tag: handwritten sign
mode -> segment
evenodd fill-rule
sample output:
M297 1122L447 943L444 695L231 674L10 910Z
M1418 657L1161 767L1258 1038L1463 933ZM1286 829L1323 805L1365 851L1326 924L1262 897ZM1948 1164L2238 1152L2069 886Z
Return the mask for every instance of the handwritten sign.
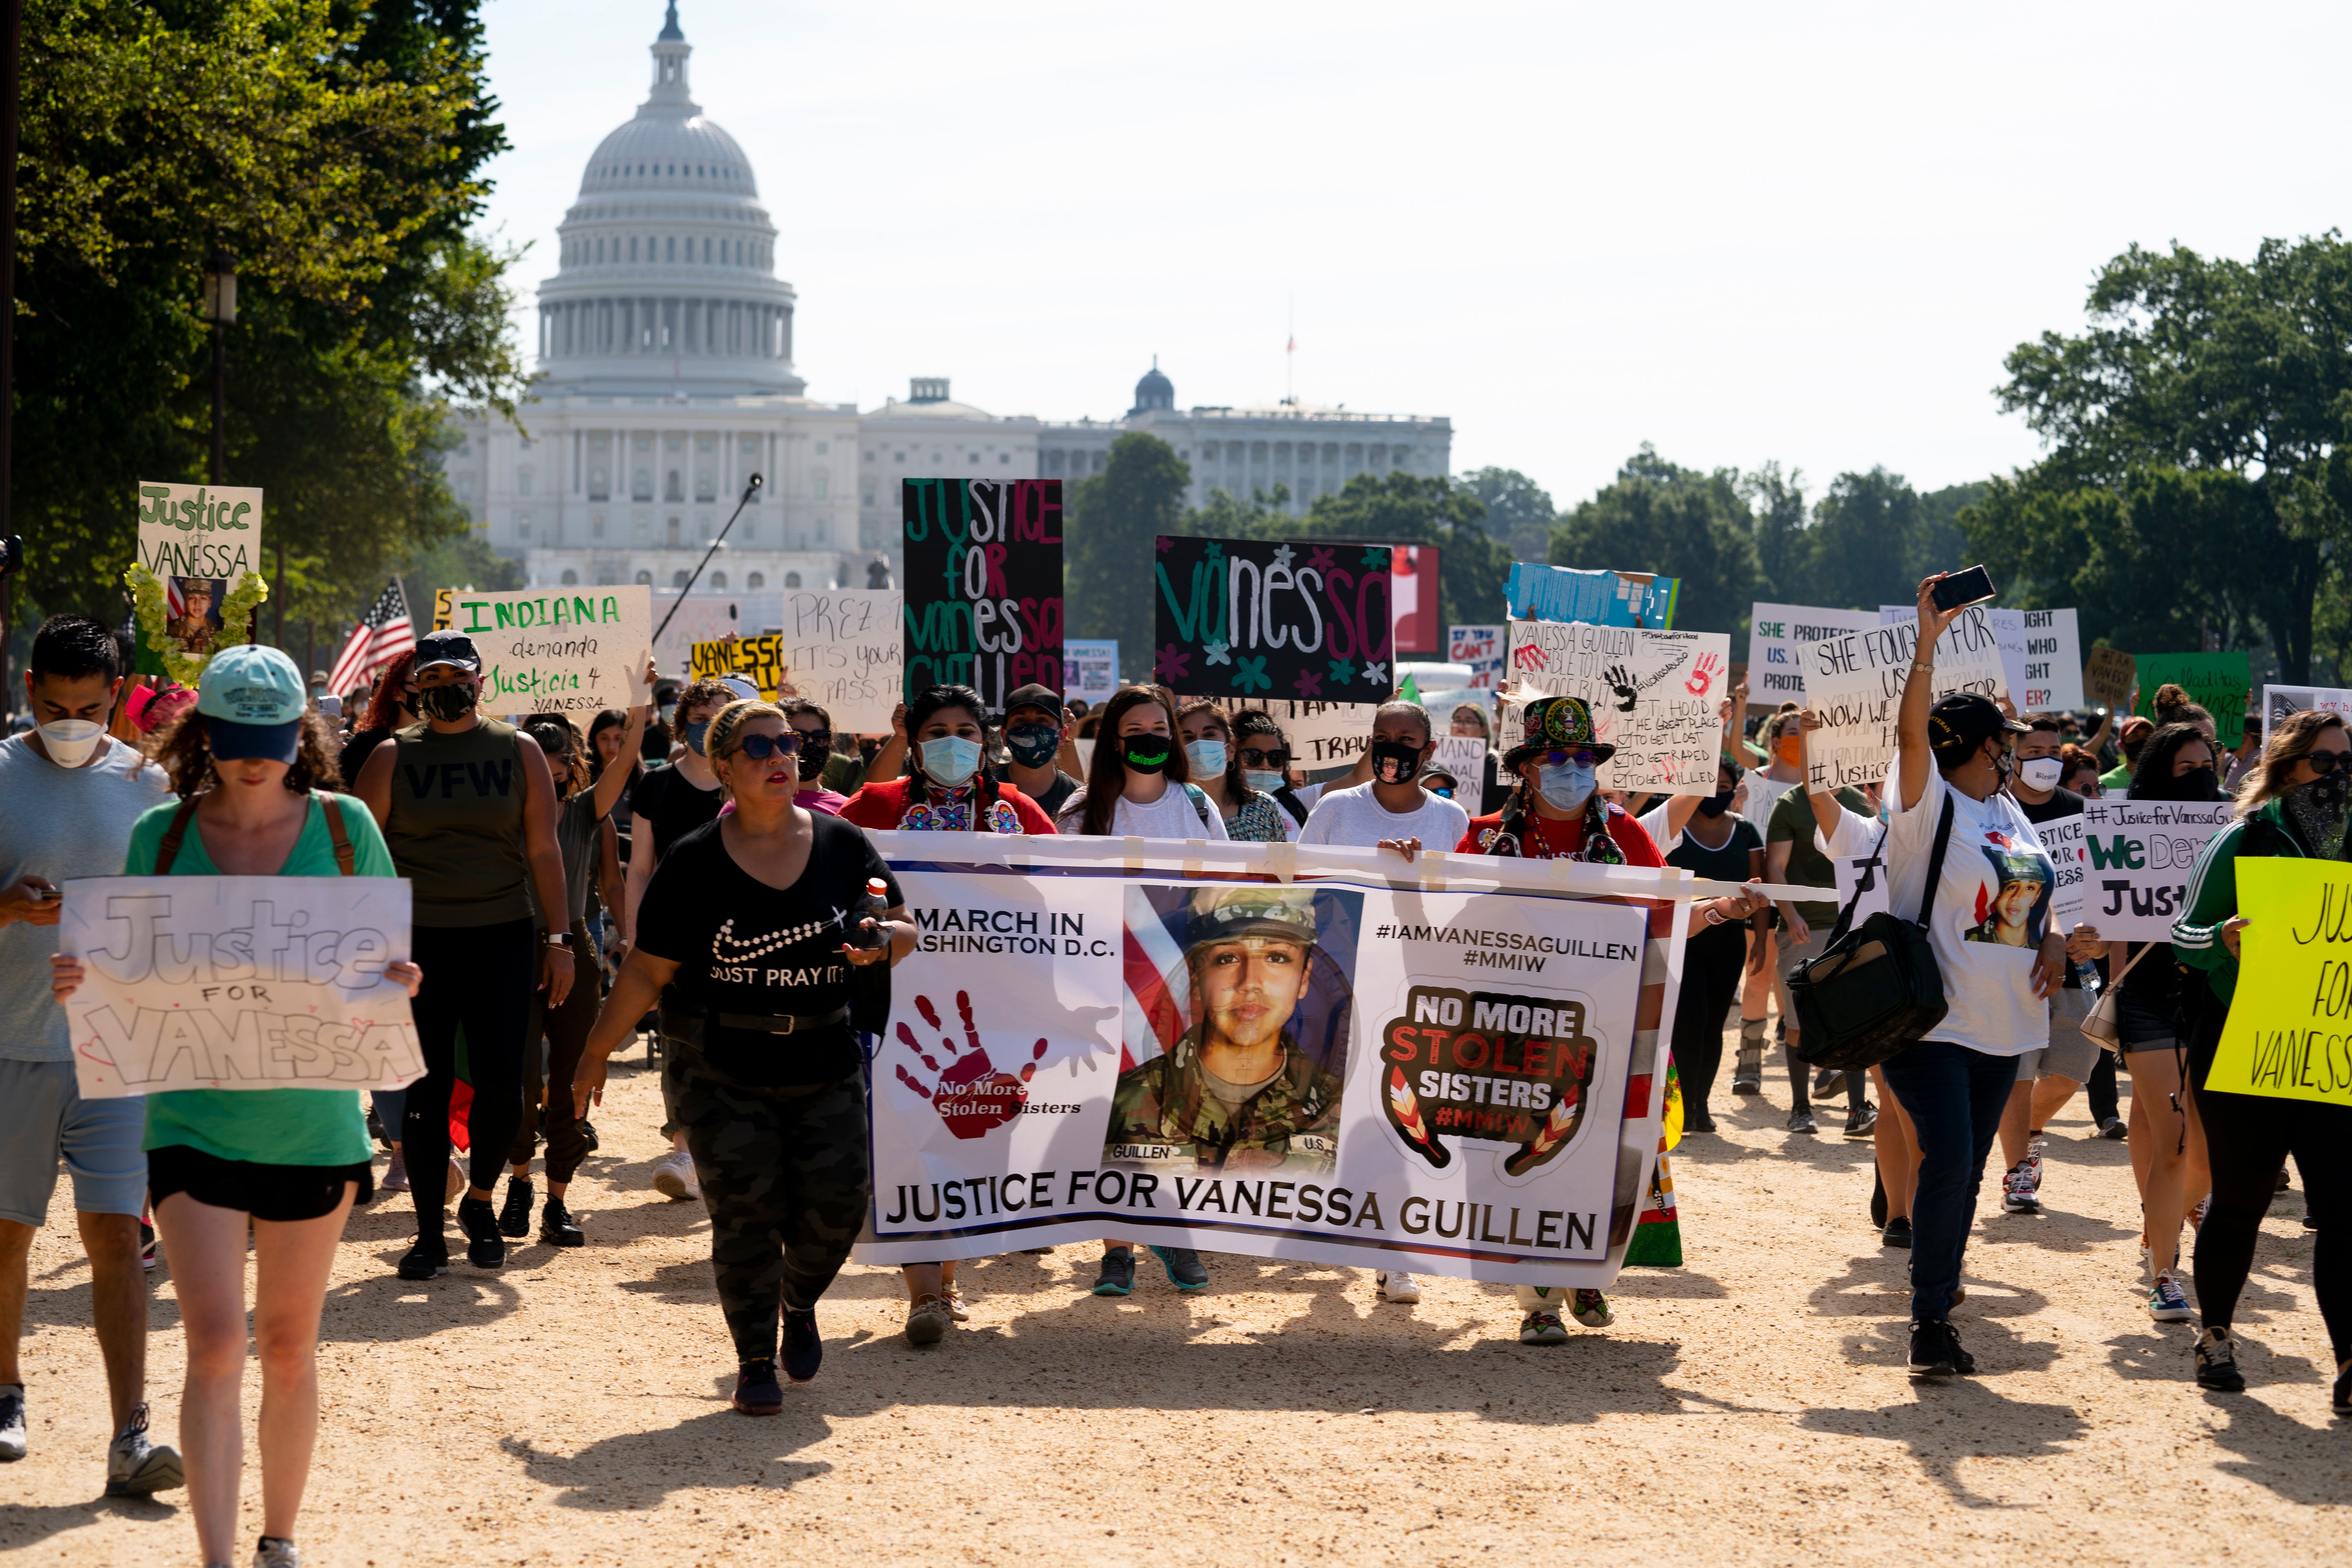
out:
M2052 899L2053 929L2068 932L2076 922L2084 919L2086 883L2086 818L2080 814L2048 820L2036 825L2036 836L2056 868L2056 881Z
M2083 685L2087 703L2109 710L2121 708L2129 697L2137 678L2137 662L2133 655L2108 647L2094 647L2085 659L2083 671Z
M1916 623L1897 623L1835 635L1806 647L1802 666L1807 705L1820 714L1823 727L1807 735L1808 790L1822 793L1883 781L1896 750L1899 708L1917 640ZM1958 691L1970 691L1996 699L2002 694L2004 679L2000 647L1984 605L1966 609L1935 644L1932 700Z
M1643 573L1576 569L1523 562L1513 564L1506 584L1507 610L1511 616L1549 621L1656 629L1671 628L1680 580Z
M1273 541L1162 536L1154 542L1154 678L1176 689L1213 696L1232 705L1283 700L1378 704L1394 690L1391 546L1317 540Z
M499 592L451 591L449 628L471 637L482 658L482 707L490 712L551 711L591 714L604 708L628 708L651 699L642 679L651 643L650 595L644 585Z
M2188 884L2197 858L2211 837L2233 819L2232 803L2182 803L2105 798L2086 801L2081 822L2084 857L2081 919L2096 927L2104 939L2119 941L2168 941L2171 923L2186 908ZM2053 896L2053 911L2064 915L2064 900Z
M1087 700L1090 704L1102 702L1116 693L1118 682L1118 642L1115 639L1069 639L1065 642L1065 698Z
M785 590L780 605L779 656L795 694L825 707L838 733L887 735L904 682L903 595L896 590Z
M787 681L789 668L784 659L782 637L774 633L754 637L730 637L690 645L690 674L695 680L730 675L743 675L757 685L763 700L773 701L780 696L800 695Z
M200 654L223 628L223 605L241 577L261 570L263 492L260 489L142 482L139 486L136 548L138 562L165 584L167 633L184 652Z
M739 596L701 593L683 596L673 590L650 590L648 609L654 625L659 628L667 616L668 624L652 647L659 675L672 679L692 674L692 645L771 628L743 616Z
M2155 695L2162 684L2177 684L2212 715L2218 740L2226 750L2239 745L2250 682L2248 655L2242 650L2205 653L2142 654L2136 657L2140 698L2133 712L2152 719Z
M1803 658L1807 647L1842 634L1867 630L1881 624L1881 618L1867 612L1756 602L1751 606L1748 670L1749 705L1768 714L1784 701L1807 701Z
M1452 735L1442 731L1434 736L1434 750L1424 768L1445 772L1475 794L1483 784L1485 758L1487 753L1487 743L1483 737ZM1443 718L1433 714L1433 719L1443 724Z
M78 1082L85 1098L115 1098L172 1089L296 1088L395 1089L422 1076L425 1068L404 988L384 977L384 965L410 957L411 884L396 878L164 876L80 879L65 883L58 951L82 959L88 976L66 1005Z
M2336 862L2272 858L2241 858L2235 868L2239 910L2250 922L2241 932L2240 970L2228 1016L2205 1086L2213 1090L2352 1105L2352 866Z
M2084 699L2079 671L2080 650L2074 609L2021 611L1993 606L1986 611L2001 654L2006 689L2020 715L2082 707ZM1881 623L1916 622L1916 605L1881 606Z
M992 710L1001 710L1009 692L1031 682L1061 689L1064 633L1062 480L906 479L902 487L906 576L903 601L903 695L908 701L937 684L970 685Z
M1716 792L1721 727L1716 708L1728 692L1728 634L1661 631L1618 626L1515 620L1509 624L1508 668L1523 696L1576 696L1591 706L1597 739L1618 748L1597 773L1601 787L1706 795ZM1517 704L1507 717L1506 746L1523 732Z
M1474 673L1468 689L1497 690L1504 678L1506 649L1506 628L1501 623L1474 626L1454 626L1449 631L1447 661L1469 666Z
M1310 773L1351 765L1369 747L1378 703L1350 703L1275 701L1244 703L1226 699L1226 704L1233 711L1264 710L1280 726L1295 763Z

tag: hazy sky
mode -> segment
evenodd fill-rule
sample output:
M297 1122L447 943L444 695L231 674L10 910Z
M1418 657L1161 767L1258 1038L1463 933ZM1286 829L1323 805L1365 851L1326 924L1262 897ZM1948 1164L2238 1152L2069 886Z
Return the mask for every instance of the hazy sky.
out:
M1155 353L1184 405L1265 403L1282 396L1294 309L1296 393L1308 402L1452 417L1456 471L1494 464L1528 471L1565 506L1592 492L1643 439L1687 466L1800 466L1814 490L1838 471L1883 464L1928 489L2031 461L2036 439L1992 400L2006 351L2044 330L2076 330L2095 268L2133 242L2247 256L2263 236L2302 237L2344 221L2347 156L2340 68L2352 37L2352 6L2290 4L1624 5L1193 0L1182 5L683 0L697 99L746 148L779 235L778 272L797 287L796 364L815 397L874 406L914 375L950 375L955 395L998 413L1115 416ZM554 270L554 233L593 148L644 99L662 6L652 0L489 0L491 78L514 150L493 163L492 224L533 248L520 273L528 287Z

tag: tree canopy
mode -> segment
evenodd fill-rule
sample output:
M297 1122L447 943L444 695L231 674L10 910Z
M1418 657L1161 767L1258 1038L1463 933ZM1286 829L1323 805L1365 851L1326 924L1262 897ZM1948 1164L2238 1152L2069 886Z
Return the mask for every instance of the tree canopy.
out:
M1738 471L1727 468L1706 472L1677 467L1646 444L1620 468L1616 480L1565 516L1550 538L1549 563L1586 570L1611 569L1654 573L1681 579L1675 622L1679 628L1726 629L1745 624L1759 580L1750 511L1739 494Z
M1547 559L1550 532L1559 519L1552 497L1531 479L1518 470L1489 467L1461 476L1458 482L1480 501L1486 510L1484 526L1488 534L1510 549L1516 559L1538 562Z
M1168 442L1150 435L1130 432L1112 442L1103 472L1082 479L1066 502L1065 594L1073 635L1092 638L1118 638L1129 659L1143 657L1152 644L1151 587L1155 536L1182 531L1184 496L1190 483L1189 467Z

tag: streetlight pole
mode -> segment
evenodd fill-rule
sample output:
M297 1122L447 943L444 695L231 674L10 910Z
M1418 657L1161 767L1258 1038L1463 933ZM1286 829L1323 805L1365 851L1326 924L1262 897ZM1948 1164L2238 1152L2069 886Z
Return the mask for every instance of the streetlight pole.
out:
M16 174L20 95L19 70L22 0L5 0L0 53L0 551L5 551L13 516L13 377L14 262L16 237ZM14 628L14 571L0 575L0 714L13 709L10 645Z
M235 322L236 311L236 279L233 260L225 248L216 246L206 258L204 268L204 316L212 328L213 406L210 481L216 486L225 484L225 328Z

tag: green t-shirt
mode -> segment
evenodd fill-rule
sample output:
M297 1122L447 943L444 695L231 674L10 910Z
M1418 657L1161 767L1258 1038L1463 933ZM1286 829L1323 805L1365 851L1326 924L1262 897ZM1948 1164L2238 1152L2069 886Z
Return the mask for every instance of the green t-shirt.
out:
M2099 781L2103 790L2127 790L2133 779L2131 767L2126 763L2119 763L2116 767L2100 775Z
M1787 842L1790 845L1785 876L1776 879L1790 884L1834 886L1836 879L1833 865L1814 843L1817 826L1802 783L1787 790L1776 803L1768 822L1767 845ZM1808 925L1823 931L1836 920L1840 906L1834 900L1795 903L1791 906ZM1836 792L1840 805L1859 816L1871 816L1874 811L1867 798L1851 787Z
M356 1089L171 1089L146 1096L145 1150L184 1145L226 1160L305 1166L344 1166L371 1160L373 1149ZM383 837L366 805L352 796L338 795L345 833L354 851L354 874L391 878L397 874ZM322 807L314 796L306 824L278 875L334 877L340 873ZM123 874L152 875L163 837L180 805L173 799L149 809L133 825ZM192 821L170 870L172 875L219 875L204 845L202 828Z

